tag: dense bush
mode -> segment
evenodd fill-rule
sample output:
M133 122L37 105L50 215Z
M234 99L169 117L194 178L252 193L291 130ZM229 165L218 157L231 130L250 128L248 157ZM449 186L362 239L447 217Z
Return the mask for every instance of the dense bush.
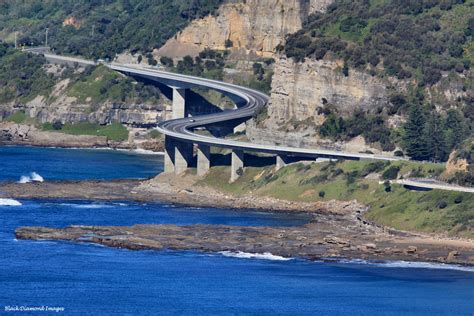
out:
M403 145L406 152L412 159L419 160L426 160L438 162L443 162L447 160L451 152L469 136L469 119L464 117L463 113L455 109L450 109L447 114L442 116L434 111L432 111L428 108L424 108L418 105L412 105L406 122L403 127L404 132Z
M344 118L328 107L323 110L327 113L326 121L320 126L319 130L320 136L331 138L335 140L347 140L362 135L368 143L379 143L381 147L384 151L391 151L395 149L394 141L391 136L391 131L386 125L384 116L381 114L368 114L361 110L357 111L347 118Z
M91 58L114 58L116 53L129 49L133 52L141 51L145 53L161 46L176 33L181 30L192 20L214 13L223 0L158 0L154 1L142 0L102 0L98 1L80 0L37 0L27 1L5 0L0 6L0 29L5 32L20 31L19 43L39 45L44 42L46 28L49 28L49 45L58 52L85 56Z
M392 180L397 179L400 168L399 166L391 166L383 172L382 177L383 180Z
M0 43L0 102L7 102L21 98L23 102L31 99L40 94L47 96L55 83L53 75L47 73L43 68L46 61L43 57L36 55L24 53L16 50L4 44Z
M466 43L472 41L474 8L471 3L460 0L389 1L347 0L337 0L328 7L328 14L318 13L311 15L301 31L289 36L285 46L279 48L285 51L287 56L301 61L308 57L320 59L330 52L345 60L349 66L363 68L370 66L374 68L379 64L383 65L385 73L402 79L418 77L420 85L432 85L440 80L442 71L454 71L461 72L470 67L470 61L465 52ZM342 70L347 77L348 69L346 65Z

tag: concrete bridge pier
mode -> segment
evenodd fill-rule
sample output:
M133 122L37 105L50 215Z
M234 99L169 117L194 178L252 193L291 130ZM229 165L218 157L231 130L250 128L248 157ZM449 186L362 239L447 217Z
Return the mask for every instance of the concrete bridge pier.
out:
M174 173L175 171L174 161L175 159L175 147L174 140L167 136L165 136L165 150L164 165L164 169L165 173Z
M242 174L244 166L244 152L241 150L234 150L232 151L231 162L231 182L233 182L237 180Z
M183 173L187 170L189 166L192 162L193 156L193 144L191 143L182 142L178 141L175 141L174 169L175 175L179 175Z
M173 93L172 99L173 103L172 108L172 119L178 119L186 117L186 91L187 89L182 88L172 87Z
M167 173L173 173L177 175L184 173L192 162L193 156L193 147L192 143L188 143L179 141L166 136L165 139L165 155L164 159L165 171Z
M288 156L279 154L279 155L276 156L276 165L275 170L277 171L284 167L288 164L289 158L288 160Z
M210 150L210 146L202 145L198 145L197 148L197 175L199 176L203 176L209 172L211 164Z

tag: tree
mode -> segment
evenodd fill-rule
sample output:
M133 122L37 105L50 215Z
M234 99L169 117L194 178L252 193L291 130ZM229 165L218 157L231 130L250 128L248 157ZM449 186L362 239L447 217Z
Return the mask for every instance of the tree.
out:
M425 131L424 137L428 145L429 155L430 159L436 162L447 161L448 151L446 144L445 136L443 128L443 121L438 113L434 113L429 117Z
M455 148L465 140L467 136L466 129L466 125L463 119L462 113L456 109L450 109L447 114L445 126L445 134L447 149L452 150Z
M324 137L328 137L336 139L341 138L342 134L345 130L345 126L343 118L339 117L339 119L335 114L331 113L330 113L323 124L321 125L320 130L320 134Z
M425 126L425 118L422 109L417 105L412 105L410 110L408 119L404 126L404 131L403 144L407 153L412 159L419 160L425 160L429 158L429 154L428 145L426 141L424 130Z

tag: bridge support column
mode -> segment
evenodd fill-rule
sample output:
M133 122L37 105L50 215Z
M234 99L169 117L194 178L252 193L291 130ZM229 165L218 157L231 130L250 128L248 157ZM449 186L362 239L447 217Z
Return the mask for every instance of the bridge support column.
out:
M275 170L277 171L284 167L288 164L288 157L284 155L277 155L276 158L276 165Z
M175 169L174 163L175 157L175 141L167 136L165 136L165 150L164 165L164 169L165 173L174 173Z
M231 167L231 182L235 181L241 176L243 172L244 162L244 152L241 150L233 150L232 152Z
M174 167L175 175L179 175L185 172L190 164L191 164L193 156L193 146L191 143L187 143L178 141L175 141Z
M210 146L202 145L198 145L197 148L197 175L200 176L204 176L209 171L210 167Z
M185 96L186 98L186 89L173 87L173 93L172 118L175 119L184 118L186 115Z

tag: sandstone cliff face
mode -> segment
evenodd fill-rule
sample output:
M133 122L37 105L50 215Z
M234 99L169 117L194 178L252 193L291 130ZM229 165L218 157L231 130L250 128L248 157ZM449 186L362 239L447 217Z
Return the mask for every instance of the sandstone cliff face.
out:
M66 123L89 122L104 124L118 122L127 125L144 125L155 124L160 121L171 117L171 102L163 97L158 104L117 104L110 102L105 102L99 105L95 105L87 102L78 102L76 98L68 96L68 89L69 79L65 79L56 84L49 99L45 96L38 96L34 99L26 103L16 103L0 104L0 121L11 114L23 109L28 117L34 118L40 123L59 121Z
M339 61L322 60L318 61L308 59L303 63L296 63L294 60L281 56L276 61L272 84L272 90L268 107L268 118L258 126L254 123L248 124L247 134L251 140L256 142L275 143L301 147L329 147L357 151L369 150L376 152L377 150L368 146L361 137L348 143L335 144L328 140L321 139L317 134L317 126L324 122L324 116L317 113L318 109L330 105L336 108L340 114L349 114L358 108L370 111L388 105L389 93L389 87L392 83L359 71L351 69L347 78L342 72L343 63Z
M220 7L216 15L194 21L186 28L167 43L158 51L158 55L174 57L182 57L188 54L195 55L205 48L220 49L226 49L226 41L231 40L233 50L238 50L264 57L272 57L278 44L283 43L286 34L293 33L299 30L307 16L316 11L323 11L334 0L248 0L246 1L230 1Z
M368 110L387 105L387 85L382 80L359 71L351 70L347 78L342 72L342 62L307 60L303 63L297 63L285 57L281 57L276 62L272 85L271 100L269 106L269 115L272 120L281 122L292 118L301 121L318 116L317 109L328 104L335 106L340 113L351 113L357 108Z

